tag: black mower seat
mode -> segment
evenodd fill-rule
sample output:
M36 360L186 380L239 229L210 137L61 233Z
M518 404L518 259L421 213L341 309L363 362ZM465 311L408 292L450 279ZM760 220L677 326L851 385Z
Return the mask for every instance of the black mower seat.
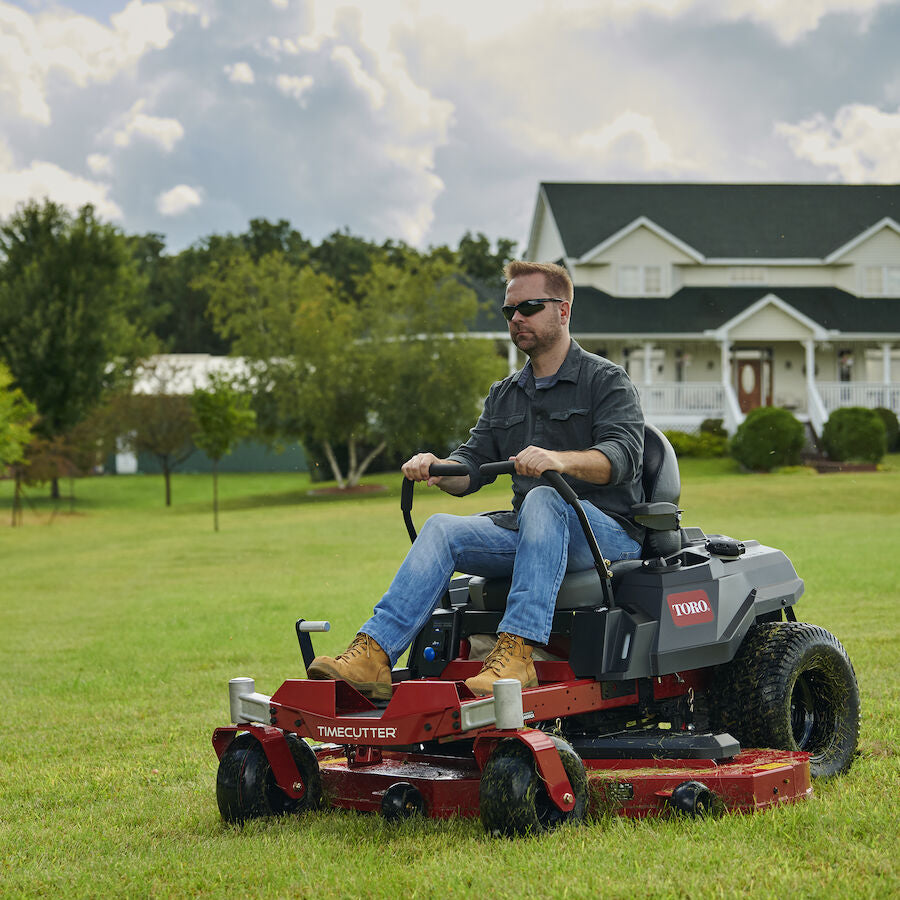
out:
M588 570L566 573L557 596L556 610L568 610L596 606L602 602L601 584L598 572L592 568ZM469 608L475 610L504 611L511 584L511 578L488 578L473 576L469 582ZM611 565L613 576L612 582L614 592L624 573L641 567L642 559L617 561Z
M645 503L632 507L636 520L648 526L640 559L615 561L611 564L613 592L626 573L641 567L643 559L669 555L681 549L682 537L674 511L680 497L680 474L674 449L666 437L652 425L645 424L642 481ZM555 601L557 610L568 610L599 605L602 601L600 577L595 569L566 573ZM473 576L469 582L469 608L475 610L504 611L511 584L511 578L488 578ZM660 512L659 507L662 503L668 505L665 512Z

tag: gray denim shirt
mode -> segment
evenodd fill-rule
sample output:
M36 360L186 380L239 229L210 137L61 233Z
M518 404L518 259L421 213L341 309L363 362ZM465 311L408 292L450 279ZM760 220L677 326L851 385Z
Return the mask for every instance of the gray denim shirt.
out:
M508 459L529 445L560 451L598 449L611 461L610 483L602 486L564 475L577 494L618 521L630 536L641 543L645 530L631 519L631 506L642 501L643 416L637 392L624 369L602 357L586 352L573 340L565 361L548 387L536 389L530 360L523 369L492 385L482 412L467 441L449 457L468 466L470 477L469 494L495 479L482 479L478 467L483 463ZM498 526L516 529L516 514L526 493L540 483L540 479L513 475L513 511L492 515Z

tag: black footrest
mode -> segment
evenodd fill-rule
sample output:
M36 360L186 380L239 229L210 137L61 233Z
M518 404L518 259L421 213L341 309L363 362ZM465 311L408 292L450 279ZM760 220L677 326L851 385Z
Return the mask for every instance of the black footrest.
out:
M658 731L632 732L601 736L583 735L568 735L567 738L583 759L646 759L659 758L720 760L734 757L741 751L738 741L728 734Z

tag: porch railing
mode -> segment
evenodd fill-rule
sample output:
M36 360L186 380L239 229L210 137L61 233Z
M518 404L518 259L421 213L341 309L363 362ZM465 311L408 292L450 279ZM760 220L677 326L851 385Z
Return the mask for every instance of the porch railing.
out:
M661 414L686 414L708 418L722 417L725 406L724 386L719 382L664 382L657 384L636 384L641 400L642 407L646 415Z
M817 387L827 413L842 407L857 406L869 408L885 407L900 415L900 383L858 382L817 382Z

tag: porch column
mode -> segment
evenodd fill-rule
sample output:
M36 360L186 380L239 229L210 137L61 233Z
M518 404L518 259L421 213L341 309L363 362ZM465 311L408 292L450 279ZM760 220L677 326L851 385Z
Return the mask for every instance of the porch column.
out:
M882 343L883 363L883 382L886 386L891 383L891 359L892 343Z
M811 339L804 341L805 353L806 379L809 386L815 386L815 341Z
M725 339L721 340L721 380L723 384L727 386L731 384L730 371L730 364L731 342Z
M643 381L645 385L649 385L653 382L652 363L652 352L653 344L650 342L645 342L643 346L644 354L644 376Z
M508 373L513 374L518 368L518 358L516 345L511 340L508 345L507 359L508 365Z

